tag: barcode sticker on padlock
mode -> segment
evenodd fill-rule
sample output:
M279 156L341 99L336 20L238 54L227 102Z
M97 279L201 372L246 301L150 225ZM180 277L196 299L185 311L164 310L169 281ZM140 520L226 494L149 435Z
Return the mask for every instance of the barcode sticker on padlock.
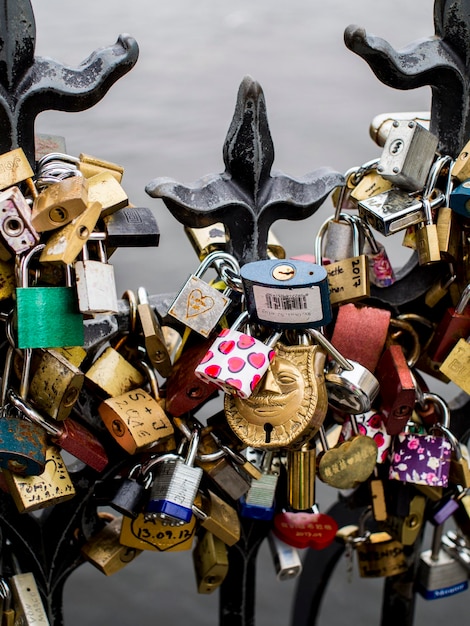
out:
M253 290L257 316L260 320L273 323L284 323L303 324L307 325L322 320L324 315L321 297L321 292L319 286L313 286L299 290L276 289L264 287L259 285L253 285Z

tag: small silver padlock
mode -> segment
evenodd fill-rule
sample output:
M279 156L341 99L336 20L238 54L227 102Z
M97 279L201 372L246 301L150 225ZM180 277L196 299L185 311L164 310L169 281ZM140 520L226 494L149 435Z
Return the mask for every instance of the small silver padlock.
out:
M269 520L274 517L275 509L275 498L277 486L279 478L279 458L275 458L275 453L272 449L264 451L261 463L261 476L257 479L252 480L250 488L246 494L240 500L240 512L241 516L253 519L262 520Z
M118 303L114 271L114 267L107 262L107 258L103 241L97 238L96 242L99 255L99 260L89 259L88 243L85 243L82 249L82 261L75 261L75 269L76 285L80 312L88 314L101 313L118 313ZM93 238L93 234L91 234L89 241Z
M377 172L384 178L391 181L394 185L410 191L417 191L422 189L424 185L438 146L438 138L423 126L413 120L394 120L377 166Z
M168 312L171 316L205 337L209 336L231 303L229 287L222 293L207 283L201 278L211 266L222 261L232 269L238 275L240 270L237 260L230 254L220 251L216 251L206 256L195 273L191 275L174 300Z
M25 198L18 187L14 186L0 193L0 235L7 249L14 254L19 255L33 248L39 243L40 237L31 222L31 210Z
M248 312L244 311L237 318L231 328L223 330L210 347L206 354L195 369L195 375L202 380L213 383L228 393L234 393L243 398L248 398L253 392L256 386L266 372L270 363L275 357L274 347L282 333L274 332L265 343L238 329L248 322L249 316Z
M146 507L145 517L149 519L156 518L164 520L173 525L181 525L190 521L193 514L192 508L199 488L203 473L202 468L194 467L200 435L196 427L192 432L187 453L184 460L180 455L171 453L162 455L144 465L142 472L145 477L150 470L154 476L150 492L150 497Z
M306 261L290 259L283 260L269 259L246 263L240 270L250 320L278 328L292 328L319 327L329 324L332 319L332 313L329 294L328 277L326 269L320 265Z
M281 540L271 531L268 534L268 542L276 573L277 579L280 581L291 580L296 578L302 573L302 563L297 549Z

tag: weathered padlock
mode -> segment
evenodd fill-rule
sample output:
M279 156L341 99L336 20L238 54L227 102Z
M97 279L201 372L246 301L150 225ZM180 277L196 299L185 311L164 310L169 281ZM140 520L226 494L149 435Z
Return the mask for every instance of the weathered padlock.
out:
M281 447L299 448L317 432L326 415L328 401L324 376L325 352L317 345L285 345L278 342L275 349L276 356L249 398L244 398L227 393L223 401L227 423L240 440L248 446L264 449L273 449Z
M366 255L360 253L360 234L356 221L348 214L341 213L339 217L350 224L353 235L353 256L324 266L327 272L331 305L342 304L355 301L370 296L369 268ZM334 217L329 217L320 227L315 238L315 259L318 264L322 264L323 246L323 239L329 223Z
M31 221L33 226L37 232L43 232L60 228L82 213L87 208L88 200L88 184L85 178L81 176L70 176L52 184L39 193L39 195L34 199L31 215Z
M461 338L453 348L440 366L438 370L447 377L469 395L470 393L470 337L466 339Z
M195 370L195 374L201 379L215 384L227 393L234 393L243 398L249 398L267 370L271 361L276 357L274 347L282 334L276 331L269 337L266 343L238 329L248 322L248 312L244 311L237 318L231 327L222 331L213 343Z
M0 155L0 191L14 186L33 177L34 173L23 149L20 147Z
M145 378L143 374L126 359L115 349L109 346L98 356L90 367L85 373L85 382L88 382L94 388L106 396L117 397L134 389L138 388L144 384Z
M30 383L29 394L33 403L40 411L44 411L47 415L56 420L65 420L70 414L81 390L84 382L84 374L64 356L59 351L50 349L42 351L39 356L39 362L36 367Z
M326 269L317 264L299 260L266 260L247 262L240 270L247 307L250 316L249 320L277 328L294 328L317 327L329 324L332 318L327 273Z
M424 187L429 170L436 154L438 143L438 138L423 126L415 121L395 120L392 125L377 166L377 172L384 178L391 181L394 185L410 191L418 191Z
M212 533L226 545L231 546L238 542L240 538L241 530L240 522L236 509L229 504L209 489L206 494L199 492L192 507L193 512L202 527Z
M160 231L155 217L152 211L145 207L126 206L117 210L103 218L104 229L106 234L106 245L110 254L109 250L122 247L158 247L160 239Z
M450 555L441 548L441 541L443 530L443 524L435 527L433 533L431 549L425 551L421 553L418 567L416 585L417 590L424 599L429 600L452 596L465 590L468 588L468 572L457 559Z
M4 246L12 253L17 255L25 253L35 247L39 242L40 237L31 222L31 210L25 198L18 187L13 187L0 193L0 233Z
M191 275L174 300L168 312L173 317L201 335L208 337L230 305L231 300L227 291L222 293L201 279L202 277L216 261L223 261L227 264L238 274L240 270L238 263L233 256L223 252L213 252L204 259L195 273Z
M20 513L30 512L67 501L75 496L75 488L72 481L58 447L54 445L48 445L46 451L46 458L44 471L40 475L28 476L22 476L9 471L3 468L3 473L11 495Z
M193 561L195 572L197 589L198 593L207 594L211 593L217 589L223 582L228 572L229 566L227 547L225 543L208 530L205 530L198 535L197 543L193 549Z
M118 313L118 302L116 290L116 285L113 265L108 263L103 241L101 240L96 240L96 244L98 249L99 260L89 258L88 244L85 242L82 248L82 260L75 261L74 265L76 286L80 311L85 314L106 313Z
M20 349L29 348L47 348L69 346L81 346L84 342L83 317L78 308L76 292L73 286L53 287L33 287L28 286L29 279L28 272L30 260L44 249L44 244L40 244L19 259L19 279L17 283L21 286L16 288L16 302L17 344ZM52 325L51 320L56 320Z
M142 550L135 548L131 548L120 543L121 530L123 518L111 516L110 520L106 522L105 526L83 544L80 550L83 557L91 564L104 574L109 576L119 571L141 554Z
M450 412L446 403L439 395L432 393L423 393L419 402L430 402L435 404L442 410L442 422L438 422L431 428L429 433L411 432L412 423L409 423L409 429L395 436L389 471L389 479L419 484L447 487L449 474L452 448L452 441L447 435L450 423ZM439 431L443 434L432 434L433 430Z
M33 572L26 572L24 573L17 573L9 578L13 597L13 604L15 612L15 623L34 624L49 626L49 621Z
M366 368L359 363L351 360L345 359L342 355L323 334L311 328L309 332L314 340L322 346L332 358L327 367L327 372L325 376L325 382L328 395L328 404L339 411L348 414L361 414L369 411L379 391L379 383L375 376Z
M150 448L158 442L172 435L174 431L173 427L167 415L155 398L141 388L137 388L122 394L106 399L99 405L98 410L103 422L118 444L125 450L132 455Z
M199 440L199 429L195 428L192 433L185 458L174 454L163 455L144 464L143 471L145 477L150 470L153 477L149 500L146 506L145 515L149 517L157 517L170 523L178 525L189 522L193 514L192 509L199 487L203 473L202 469L194 466Z
M171 552L191 550L197 527L195 515L188 522L177 526L170 526L167 521L153 517L149 518L145 513L140 513L135 519L125 516L123 517L120 538L120 543L131 548L160 552Z

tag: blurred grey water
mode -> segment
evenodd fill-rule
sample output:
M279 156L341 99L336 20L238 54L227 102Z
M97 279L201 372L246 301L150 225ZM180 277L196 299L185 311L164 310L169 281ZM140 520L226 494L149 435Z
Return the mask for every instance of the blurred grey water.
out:
M118 250L113 257L119 292L145 285L149 293L175 292L198 264L180 224L169 213L162 202L146 197L144 186L156 176L169 176L187 184L210 172L223 172L222 147L233 113L237 91L243 76L250 73L263 87L276 154L274 168L296 177L326 165L342 172L378 156L381 150L369 139L368 127L374 115L390 111L428 110L430 105L430 88L404 92L394 91L379 83L366 64L343 46L343 31L351 23L359 24L399 48L434 33L432 0L331 0L326 3L303 0L240 0L236 2L205 0L175 0L169 2L109 0L66 3L56 0L33 0L37 30L36 55L50 57L75 67L97 48L112 44L120 33L129 33L138 40L141 55L134 69L114 85L104 99L90 110L79 113L44 112L37 120L36 131L65 136L69 154L89 153L125 166L123 183L132 204L154 208L161 232L160 247L142 250ZM196 593L190 552L159 554L147 552L109 579L85 563L68 580L64 599L66 626L113 624L190 624L194 626L217 626L218 595L203 596ZM345 565L342 561L328 591L320 624L327 626L353 623L376 624L379 616L381 581L347 580ZM261 546L257 580L257 626L288 626L295 582L277 582L267 546ZM273 228L289 255L313 251L313 240L317 227L331 211L329 204L303 223L280 221ZM438 624L453 607L463 607L468 594L432 603L419 602L416 624ZM401 266L408 252L395 241L389 250L394 265ZM319 506L324 510L335 497L334 490L318 485Z

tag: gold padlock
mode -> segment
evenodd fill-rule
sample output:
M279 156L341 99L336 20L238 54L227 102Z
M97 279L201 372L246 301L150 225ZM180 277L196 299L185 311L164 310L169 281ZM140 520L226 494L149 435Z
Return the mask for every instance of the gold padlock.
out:
M105 575L109 576L119 571L143 552L142 550L125 546L120 543L120 536L123 517L112 517L106 524L97 534L92 536L81 548L81 553L85 559Z
M206 495L199 491L192 508L195 515L199 520L201 526L212 533L226 545L231 546L238 542L240 538L241 528L240 521L237 511L223 499L218 496L209 489Z
M129 203L127 195L123 188L110 171L104 171L88 179L88 194L90 203L97 202L101 205L101 217L107 216L121 208L126 207Z
M60 453L60 449L53 444L46 447L46 456L45 469L40 475L30 476L22 476L4 469L2 471L10 492L19 512L21 513L34 511L69 500L75 496L75 488Z
M84 211L69 223L63 227L54 231L47 241L39 259L41 263L61 263L67 265L73 263L91 234L100 216L101 210L101 205L97 202L91 202Z
M86 209L88 204L88 184L86 180L83 176L71 176L50 185L46 188L34 199L31 217L31 221L35 229L39 232L47 231L59 228L69 223Z
M191 550L196 530L196 519L193 514L190 521L181 525L175 526L169 526L161 519L154 517L146 517L144 513L140 513L137 518L134 519L127 516L123 517L120 537L120 541L122 545L143 550L162 552L171 552Z
M207 530L197 537L198 539L196 545L193 550L193 559L198 593L205 594L211 593L221 585L227 575L229 566L227 548L223 541Z
M77 165L78 169L85 178L90 178L95 175L105 172L110 172L117 181L117 182L121 183L124 171L123 167L117 164L82 153L79 154L79 162Z
M99 356L85 373L85 379L107 396L116 397L133 389L140 387L144 383L145 379L144 375L128 361L114 348L108 347Z
M32 178L34 173L28 160L22 148L17 148L1 155L0 156L0 190L3 190L13 186L17 185L21 182Z

